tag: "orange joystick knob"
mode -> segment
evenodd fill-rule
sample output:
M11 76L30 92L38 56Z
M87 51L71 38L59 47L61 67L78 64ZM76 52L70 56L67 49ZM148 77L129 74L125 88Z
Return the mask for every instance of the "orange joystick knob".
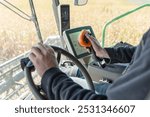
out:
M91 47L91 42L86 38L85 34L90 33L88 31L84 30L82 30L78 38L78 43L79 41L80 46L82 46L87 48L88 46L88 48Z

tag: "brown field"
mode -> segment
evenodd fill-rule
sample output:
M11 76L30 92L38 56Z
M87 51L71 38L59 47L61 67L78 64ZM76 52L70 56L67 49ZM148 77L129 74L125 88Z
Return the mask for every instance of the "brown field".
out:
M26 21L17 16L13 13L1 5L0 6L0 61L5 61L14 57L30 49L32 45L36 44L37 42L35 30L33 23L31 22ZM86 6L78 7L73 6L73 2L69 2L72 0L61 0L65 3L70 3L71 5L71 28L76 27L87 25L91 25L93 28L97 38L101 40L101 35L102 29L105 23L115 17L127 11L136 7L137 7L137 5L130 3L129 3L125 0L89 0L89 2ZM107 31L106 42L106 46L110 46L120 41L122 41L130 43L134 45L138 44L143 34L150 26L150 15L149 11L150 8L145 8L143 9L138 12L126 17L125 18L118 21L117 21L110 26ZM51 4L51 0L34 0L37 12L42 33L44 39L49 36L52 35L58 35L58 33L52 10ZM16 0L11 1L18 6L20 8L30 14L30 8L29 10L28 0L24 1Z

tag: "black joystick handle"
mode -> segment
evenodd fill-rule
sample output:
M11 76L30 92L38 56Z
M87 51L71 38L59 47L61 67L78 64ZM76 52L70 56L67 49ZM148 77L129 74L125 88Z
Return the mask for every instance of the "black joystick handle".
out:
M35 68L33 64L28 57L21 59L20 63L21 65L22 70L24 71L24 68L27 67L31 69L32 72L33 70L34 72Z

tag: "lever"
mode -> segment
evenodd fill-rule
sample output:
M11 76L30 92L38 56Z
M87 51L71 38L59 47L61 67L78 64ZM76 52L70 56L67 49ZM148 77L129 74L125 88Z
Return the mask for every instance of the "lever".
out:
M22 71L23 69L23 72L25 67L29 67L31 70L32 71L36 70L35 69L34 65L33 64L28 57L21 59L20 63L21 65Z

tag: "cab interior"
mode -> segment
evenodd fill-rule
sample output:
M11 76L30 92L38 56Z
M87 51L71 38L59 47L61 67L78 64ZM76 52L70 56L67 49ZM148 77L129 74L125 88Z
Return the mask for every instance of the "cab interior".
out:
M38 3L34 0L30 0L24 3L29 6L30 10L27 12L30 12L30 15L27 14L19 8L9 1L3 0L0 4L6 8L10 11L16 15L20 16L22 19L20 20L29 20L35 28L34 32L37 36L37 42L43 42L53 47L56 52L57 59L59 63L59 67L65 67L69 69L71 66L75 66L79 67L79 69L83 70L85 77L89 77L86 80L89 85L89 89L93 90L92 81L98 82L102 80L107 82L112 83L121 76L123 72L129 64L116 63L118 64L106 64L104 68L96 62L92 57L93 53L82 47L78 43L77 39L79 35L82 30L86 30L90 32L97 40L98 38L102 47L107 47L130 46L136 46L138 43L138 41L134 41L134 43L130 43L132 39L129 39L126 43L126 36L124 41L122 36L120 40L111 39L112 34L108 35L110 34L106 31L112 32L115 36L118 35L118 39L121 34L118 30L124 30L124 33L129 33L127 28L126 30L126 25L125 20L127 20L129 16L138 13L136 12L142 13L149 10L150 2L144 2L142 3L137 0L135 7L133 9L129 4L128 10L124 10L126 8L122 8L123 10L125 12L117 12L116 16L106 16L112 12L110 6L114 3L107 3L105 8L104 6L100 5L104 3L97 0L94 3L90 0L72 0L72 2L65 0L52 0L50 4L54 14L50 14L55 22L56 35L48 35L46 38L42 36L43 32L43 26L41 29L41 22L44 23L45 18L39 20L38 17L39 15L36 6ZM34 99L43 99L39 93L37 93L40 90L35 87L41 84L37 80L39 76L35 73L31 73L30 67L34 67L31 62L27 59L29 51L21 54L11 59L0 64L0 92L1 94L0 99L8 100L11 99L19 99L23 100ZM106 17L107 21L103 21L99 27L94 26L103 20L99 20L99 16L93 15L95 11L100 10L101 11L108 12L102 17ZM122 3L118 1L113 7L116 7L116 12L118 7ZM89 14L86 7L88 7L91 12L93 9L93 14ZM123 27L118 28L116 26L119 22ZM77 20L77 24L72 24L73 20ZM51 27L44 27L50 29L48 30L53 30L53 26ZM100 27L101 32L94 30ZM92 19L90 24L86 21ZM136 30L136 25L132 30L132 31ZM42 5L43 10L44 8L44 1ZM80 21L80 17L85 20ZM27 92L28 87L31 91ZM143 30L143 33L146 29L146 26ZM79 12L82 12L79 17ZM135 4L133 1L131 4ZM44 14L46 10L44 10L43 13ZM88 14L86 16L82 14ZM27 82L25 81L27 76ZM143 17L148 17L147 15ZM128 6L128 3L125 4ZM75 17L74 19L71 17ZM138 34L138 38L140 37Z

